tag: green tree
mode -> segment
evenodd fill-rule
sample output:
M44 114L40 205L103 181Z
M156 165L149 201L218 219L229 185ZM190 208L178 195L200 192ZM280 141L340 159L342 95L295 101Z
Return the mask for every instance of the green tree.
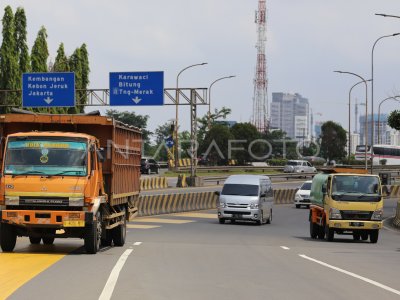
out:
M31 67L33 72L41 72L43 73L48 71L47 60L48 60L49 54L47 43L47 34L46 30L44 26L42 26L38 33L31 51Z
M197 123L198 121L198 128L197 139L200 145L203 141L205 136L205 134L208 129L209 120L208 113L201 118L198 118ZM212 126L216 124L216 122L221 120L222 119L226 119L227 116L231 113L231 109L226 107L223 107L220 109L215 108L214 113L210 113L210 125Z
M69 68L71 72L74 72L75 76L75 89L81 89L83 80L82 79L82 60L81 51L78 47L70 57L69 60ZM72 108L69 108L68 111L70 113L78 113L85 108L79 105L81 102L82 92L78 92L80 93L76 93L76 102L77 106Z
M55 61L52 67L52 72L67 72L70 70L69 67L69 61L65 53L64 46L64 45L65 44L61 43L57 51L57 55L55 59Z
M80 48L80 53L81 65L80 63L81 71L80 69L81 76L80 89L86 90L88 87L90 82L89 79L90 70L89 61L89 55L88 53L86 44L83 44ZM78 93L80 106L78 108L80 112L84 111L85 104L87 104L88 100L86 92L82 91Z
M171 122L167 122L158 126L156 129L154 133L155 139L155 144L152 148L151 154L153 155L157 151L158 151L157 156L158 159L163 161L167 161L168 159L168 155L165 143L165 141L168 137L173 136L173 129L171 126Z
M2 21L3 28L2 33L3 38L2 43L0 50L0 89L7 90L14 90L19 88L20 84L18 80L19 75L18 64L18 58L17 54L15 50L16 46L14 35L15 30L14 17L11 7L7 6L5 9L5 12ZM4 94L0 95L1 99L1 104L14 105L18 105L19 100L16 95L8 96L7 100ZM1 108L1 112L5 112L9 111L9 109Z
M249 123L237 123L231 128L231 132L236 140L240 141L242 142L233 143L231 147L238 148L245 148L242 150L235 150L233 153L233 157L238 160L239 164L244 164L251 161L258 160L253 156L260 157L266 155L265 151L266 145L259 142L257 144L255 140L260 140L261 136L256 127ZM249 148L251 151L250 153Z
M341 125L332 121L326 121L321 127L321 155L326 158L330 160L342 161L346 157L347 153L345 149L346 149L347 137L346 132Z
M389 115L387 121L389 126L394 129L399 130L400 130L400 111L398 110L393 110Z
M225 164L229 158L229 141L234 139L233 135L228 127L224 125L220 125L216 124L217 125L212 126L210 130L206 133L204 141L199 147L198 153L205 154L208 160L213 164Z
M15 26L14 37L16 47L15 51L18 56L19 72L18 77L18 81L21 85L22 74L30 71L30 64L29 49L27 43L27 22L25 12L23 8L19 7L16 11L14 19Z

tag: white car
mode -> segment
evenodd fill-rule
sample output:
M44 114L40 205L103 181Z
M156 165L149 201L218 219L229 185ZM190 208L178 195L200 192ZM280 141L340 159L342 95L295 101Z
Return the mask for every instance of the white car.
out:
M317 172L316 168L311 165L308 161L302 160L289 160L284 168L284 173L315 173Z
M308 208L310 204L310 195L312 180L308 180L303 183L298 190L295 195L295 198L294 203L296 208L300 208L302 204L303 205L306 205Z

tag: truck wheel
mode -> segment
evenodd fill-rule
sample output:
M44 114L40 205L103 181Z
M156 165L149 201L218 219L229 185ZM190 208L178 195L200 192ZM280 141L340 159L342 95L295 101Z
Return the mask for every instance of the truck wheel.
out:
M30 243L33 244L40 244L41 240L41 238L39 237L29 237Z
M8 224L3 223L1 224L0 225L0 242L3 252L12 252L14 249L16 244L16 240L17 236L16 235L15 230L12 226Z
M101 246L106 246L108 247L112 245L112 230L106 230L104 235L102 237L101 242Z
M85 229L85 233L84 242L85 249L88 254L96 254L99 248L100 244L100 238L98 230L98 221L94 220L92 224L88 225Z
M361 235L359 234L361 233L358 233L354 232L353 235L353 240L356 241L360 240Z
M318 235L319 227L319 226L311 221L310 222L310 236L312 239L316 239Z
M126 234L126 216L124 213L123 218L123 224L121 224L118 226L112 229L113 237L113 241L115 246L122 246L125 244ZM121 210L125 212L125 209Z
M372 243L377 243L379 235L379 230L371 230L369 234L371 244Z
M318 225L318 239L323 240L325 237L325 231L324 227Z
M325 234L327 241L333 241L334 237L334 230L327 225L325 225Z
M363 231L361 234L361 239L364 241L368 240L368 232L367 231Z
M42 240L43 240L43 244L48 245L52 245L54 242L55 238L53 237L43 237Z

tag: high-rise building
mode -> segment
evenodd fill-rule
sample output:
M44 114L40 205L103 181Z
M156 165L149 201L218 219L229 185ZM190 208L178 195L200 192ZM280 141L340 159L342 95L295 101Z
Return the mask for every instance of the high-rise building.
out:
M390 144L390 139L387 134L388 128L387 122L388 114L381 114L379 118L379 124L378 121L378 114L374 114L373 118L374 142L373 144ZM361 115L359 118L360 126L360 144L365 144L365 115ZM367 129L368 136L367 139L367 144L371 146L372 131L371 133L372 125L372 120L371 115L368 115L367 122L368 131ZM380 140L378 142L378 135ZM377 133L380 129L379 134Z
M310 138L310 123L309 104L308 99L304 98L299 94L281 93L272 93L272 99L270 112L271 120L270 124L271 128L276 128L286 132L288 137L299 140L299 141Z

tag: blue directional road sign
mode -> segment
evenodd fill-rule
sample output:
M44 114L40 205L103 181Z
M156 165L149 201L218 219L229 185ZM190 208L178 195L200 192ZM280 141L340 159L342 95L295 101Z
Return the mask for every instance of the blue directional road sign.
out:
M166 145L168 148L172 148L174 145L174 141L172 137L170 136L166 139L165 140Z
M164 75L162 71L155 72L110 72L110 106L159 106L164 104Z
M22 107L71 107L75 106L75 74L72 72L55 72L53 73L24 73L22 80Z

